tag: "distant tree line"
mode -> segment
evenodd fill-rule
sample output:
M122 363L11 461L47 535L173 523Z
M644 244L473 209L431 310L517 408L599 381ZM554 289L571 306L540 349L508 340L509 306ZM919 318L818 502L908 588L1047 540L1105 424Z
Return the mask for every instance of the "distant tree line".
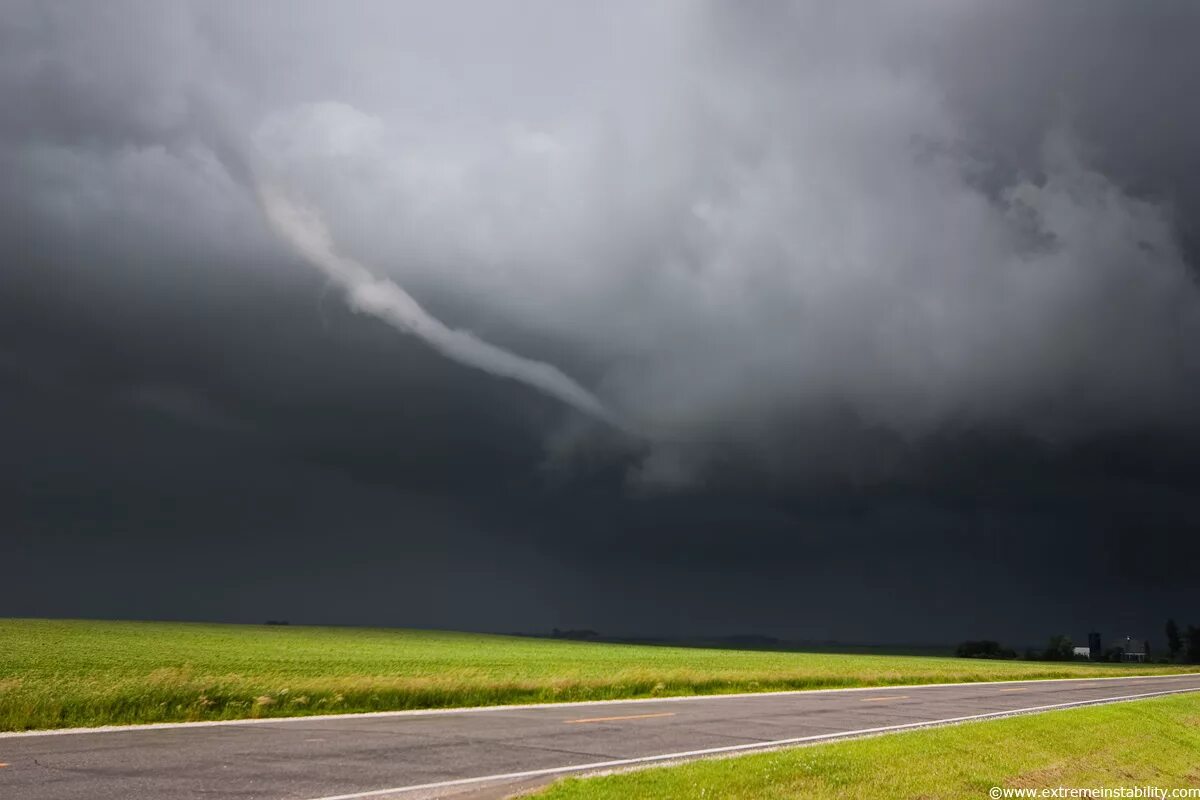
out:
M1060 634L1050 637L1046 648L1039 653L1030 651L1027 656L1047 661L1065 661L1074 660L1075 656L1073 640L1068 636Z
M1014 659L1018 657L1017 650L1004 646L994 640L968 640L959 644L956 649L956 656L964 658L997 659ZM1062 634L1051 637L1046 648L1040 651L1031 648L1024 650L1023 659L1028 660L1064 661L1074 659L1074 647L1071 638Z
M958 645L956 649L956 656L966 658L1001 659L1014 659L1019 656L1015 649L1003 646L995 640L967 640ZM1046 647L1042 651L1027 647L1022 656L1025 660L1067 661L1075 658L1073 640L1065 635L1056 635L1051 637ZM1120 660L1120 648L1113 648L1117 653L1115 660Z
M1167 620L1165 628L1168 650L1171 660L1187 663L1200 663L1200 627L1193 625L1188 625L1185 631L1181 631L1174 618Z
M964 658L1003 659L1013 659L1017 657L1016 651L1011 648L1002 647L999 642L992 640L971 640L960 643L956 649L956 656Z
M570 629L562 630L558 628L553 628L550 637L557 639L588 640L599 638L599 632L589 629Z
M1165 629L1168 657L1158 659L1162 663L1169 661L1200 664L1200 626L1190 625L1182 631L1174 619L1168 619ZM999 659L1017 659L1017 652L1012 648L1003 646L996 640L968 640L959 644L956 649L956 656L964 658ZM1025 649L1023 656L1025 660L1068 661L1076 659L1073 640L1068 636L1060 634L1051 637L1043 650ZM1117 646L1105 649L1096 660L1118 662L1124 659L1125 649ZM1143 642L1145 660L1150 661L1150 642Z

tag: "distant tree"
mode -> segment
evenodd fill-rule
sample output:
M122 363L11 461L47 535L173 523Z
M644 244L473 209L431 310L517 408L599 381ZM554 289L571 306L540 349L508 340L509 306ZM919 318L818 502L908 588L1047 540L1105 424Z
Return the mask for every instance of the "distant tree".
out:
M597 638L599 635L596 631L589 629L569 629L563 630L556 628L552 628L551 638L562 639L576 639L580 640Z
M1046 648L1043 653L1043 659L1049 661L1057 661L1072 660L1074 655L1073 648L1073 643L1070 637L1065 635L1060 634L1051 637Z
M1186 632L1185 643L1185 658L1188 663L1200 663L1200 629L1195 626L1189 625Z
M956 649L957 657L970 658L1006 659L1016 658L1016 653L1013 649L1002 647L999 642L992 640L971 640L960 643Z
M1175 620L1172 618L1167 620L1165 630L1169 654L1172 659L1177 658L1183 647L1183 642L1180 630Z

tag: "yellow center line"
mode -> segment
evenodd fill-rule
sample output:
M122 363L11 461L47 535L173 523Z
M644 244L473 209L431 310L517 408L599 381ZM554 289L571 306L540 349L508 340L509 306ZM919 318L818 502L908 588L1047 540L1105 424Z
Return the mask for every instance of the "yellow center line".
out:
M876 702L892 700L906 699L910 696L906 695L899 695L897 696L884 696L861 699L861 702Z
M1028 688L1020 687L1016 688L1006 688L998 691L1005 692L1023 692L1028 691Z
M5 763L0 763L0 768L5 768L9 766L9 764Z
M567 724L594 723L616 721L674 716L676 712L663 712L656 713L633 715L575 719L563 721Z

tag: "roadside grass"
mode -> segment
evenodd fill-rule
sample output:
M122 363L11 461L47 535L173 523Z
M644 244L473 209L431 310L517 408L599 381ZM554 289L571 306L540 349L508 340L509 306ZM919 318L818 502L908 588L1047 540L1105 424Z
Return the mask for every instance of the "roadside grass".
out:
M535 795L538 800L626 800L630 798L703 798L717 800L771 800L775 798L923 798L987 798L992 787L1016 789L1110 788L1154 785L1167 790L1200 786L1200 694L1185 694L1141 701L1058 711L884 736L593 778L568 778Z
M0 731L116 724L265 717L519 703L928 683L1155 674L1189 671L1189 667L990 661L928 656L777 652L594 643L421 630L64 620L0 619Z

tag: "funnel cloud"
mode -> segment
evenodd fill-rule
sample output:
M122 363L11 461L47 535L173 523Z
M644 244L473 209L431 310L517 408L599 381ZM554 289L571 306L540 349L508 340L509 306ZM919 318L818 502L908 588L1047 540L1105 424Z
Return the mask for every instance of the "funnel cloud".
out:
M558 399L584 413L603 421L613 422L600 400L552 365L521 357L481 340L467 332L451 329L425 311L415 300L393 281L377 278L364 266L337 253L323 223L315 213L296 204L281 189L261 183L257 188L262 207L274 230L303 257L343 289L352 307L382 319L402 331L418 337L448 358L495 375L516 380Z

